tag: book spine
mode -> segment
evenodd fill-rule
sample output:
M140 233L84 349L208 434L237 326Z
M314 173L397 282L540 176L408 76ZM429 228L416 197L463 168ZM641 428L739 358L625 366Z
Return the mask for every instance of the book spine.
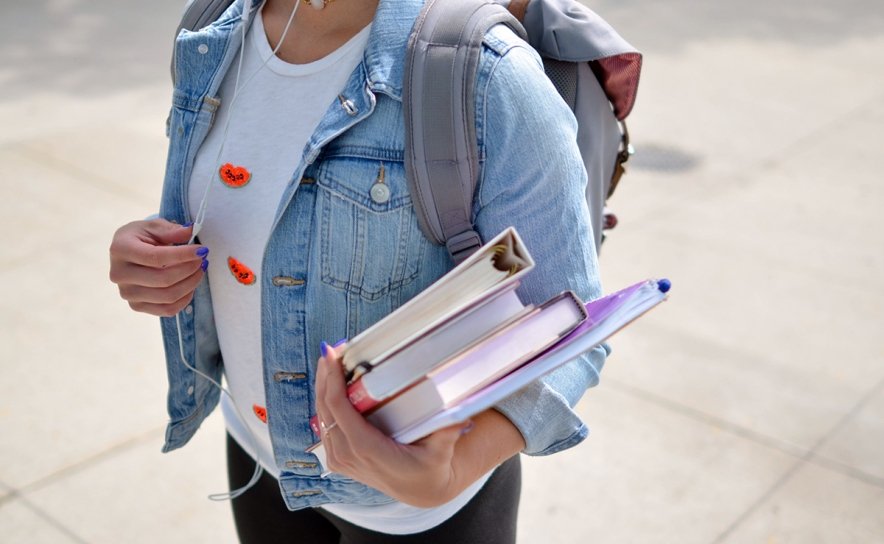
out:
M362 379L358 379L347 387L347 392L348 398L353 406L361 413L363 413L378 405L380 401L374 398L369 394L364 385Z
M362 414L379 404L379 401L371 397L365 389L361 379L348 386L347 390L348 398L353 406ZM321 437L321 431L319 424L318 416L314 415L309 420L310 426L315 435Z

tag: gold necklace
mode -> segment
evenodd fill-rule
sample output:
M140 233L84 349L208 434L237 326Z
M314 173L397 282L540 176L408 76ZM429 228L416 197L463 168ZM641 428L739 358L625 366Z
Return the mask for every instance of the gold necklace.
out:
M335 0L300 0L302 3L312 5L315 9L320 10L324 8L326 4L327 4Z

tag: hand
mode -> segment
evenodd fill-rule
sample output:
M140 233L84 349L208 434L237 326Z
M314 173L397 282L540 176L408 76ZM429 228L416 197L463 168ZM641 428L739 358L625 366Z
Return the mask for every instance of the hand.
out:
M110 281L118 285L120 294L133 310L156 316L172 317L190 304L194 291L202 279L209 262L205 259L209 249L199 245L172 245L188 243L192 234L192 225L183 226L161 219L131 222L115 232L110 249Z
M416 507L427 508L444 504L454 498L485 472L480 472L470 481L454 469L455 446L464 431L473 425L469 422L442 429L411 445L400 444L387 436L367 422L348 400L342 365L337 360L337 352L329 345L326 356L319 360L316 380L317 412L319 420L327 425L337 424L322 437L327 459L327 469L352 478L377 489L398 500Z

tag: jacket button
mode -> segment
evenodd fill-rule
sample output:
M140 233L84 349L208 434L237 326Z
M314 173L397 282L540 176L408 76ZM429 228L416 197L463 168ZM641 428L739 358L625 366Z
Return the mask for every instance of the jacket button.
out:
M205 44L200 44L198 47L198 52L201 54L206 54L208 51L208 46Z
M298 492L294 492L293 491L292 496L296 498L301 497L311 496L320 494L324 493L320 490L311 490L309 491Z
M277 276L273 278L272 283L276 286L287 286L302 285L306 283L304 279L297 279L287 276Z
M358 115L359 111L352 100L346 99L343 95L339 95L339 100L340 98L342 108L346 111L349 116L354 117Z
M372 199L375 203L380 204L386 203L390 199L391 193L389 188L386 184L382 183L375 183L370 191L370 195Z
M305 373L281 372L276 372L274 376L275 381L279 382L288 381L292 381L301 379L305 379L307 377Z
M317 463L303 462L290 461L285 463L286 467L294 469L295 468L315 468L317 465Z

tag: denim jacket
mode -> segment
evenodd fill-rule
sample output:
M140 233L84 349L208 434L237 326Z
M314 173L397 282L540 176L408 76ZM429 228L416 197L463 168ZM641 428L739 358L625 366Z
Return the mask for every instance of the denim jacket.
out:
M400 306L454 267L445 248L431 244L421 233L408 191L404 167L404 125L401 101L406 41L424 0L380 0L363 59L310 138L280 202L258 276L261 290L263 367L269 430L283 494L290 510L332 502L379 504L393 500L376 490L342 476L321 477L316 457L304 451L317 440L308 423L315 411L314 382L320 341L352 337ZM569 288L586 301L601 295L595 248L584 193L586 174L576 144L576 120L543 73L539 57L507 28L497 26L486 35L478 69L475 100L481 171L473 208L476 229L485 241L514 224L537 263L518 291L523 302L538 304ZM197 150L213 124L221 82L239 50L244 1L256 6L260 0L238 0L214 24L197 32L182 31L177 41L177 79L168 126L170 144L160 214L165 220L190 222L187 186ZM192 304L180 314L182 346L175 318L161 318L169 381L168 411L170 417L164 452L184 446L219 401L219 389L183 366L180 352L199 370L220 381L222 365L207 276L196 290ZM589 434L585 425L572 409L586 389L596 384L608 348L602 346L503 401L496 408L515 424L526 440L526 454L545 455L574 446ZM369 192L383 166L391 197L384 203L373 202Z

